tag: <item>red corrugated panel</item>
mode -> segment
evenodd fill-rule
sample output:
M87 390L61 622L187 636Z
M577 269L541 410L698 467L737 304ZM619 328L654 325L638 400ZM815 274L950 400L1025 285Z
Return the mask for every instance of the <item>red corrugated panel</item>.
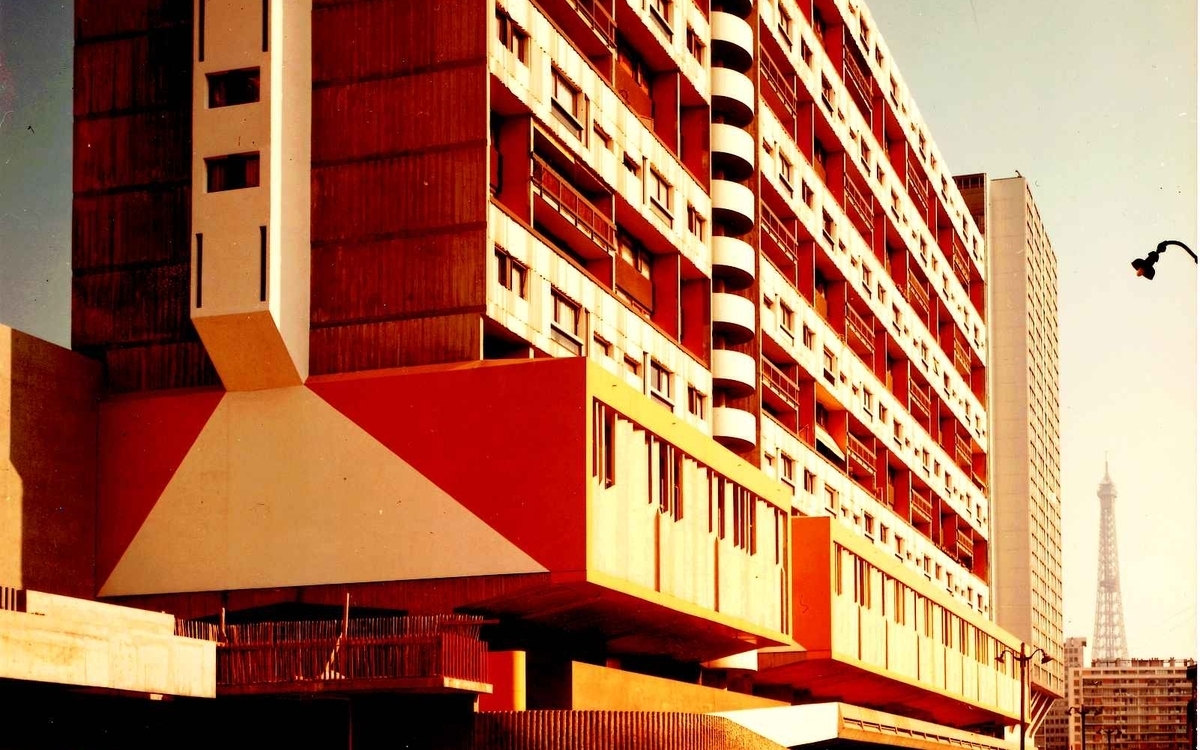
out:
M190 24L193 7L192 0L75 0L76 40L80 41L95 37L130 33L179 24Z
M487 9L490 4L471 0L375 0L314 9L313 20L313 83L395 75L422 68L466 60L485 62L488 25Z
M164 342L178 340L181 332L190 329L189 295L189 264L182 264L153 267L137 267L118 271L80 275L74 277L72 313L74 345L78 347L104 344Z
M312 239L314 243L434 230L466 225L482 225L486 221L487 195L487 145L481 141L478 145L446 151L418 153L379 161L313 169L312 196Z
M359 324L334 327L313 328L310 339L310 371L313 375L448 362L479 360L482 352L482 310L478 313Z
M313 92L313 142L312 159L314 164L469 142L483 143L487 135L487 72L482 62L476 66L438 71L418 76L393 78L319 88Z
M75 51L74 115L82 115L127 110L166 107L190 108L191 86L191 28L183 25L139 36L77 45Z
M190 187L175 187L74 198L73 207L73 267L76 272L132 263L188 263L190 256Z
M76 120L74 131L74 188L77 193L162 182L182 183L191 180L191 114L186 110L163 111L89 120Z
M109 349L104 355L108 389L113 392L122 392L219 385L220 381L203 347L192 329L189 339L172 343L162 343L126 348Z
M395 317L412 313L480 307L485 304L486 236L482 229L466 232L347 245L314 246L312 253L312 322L316 324L345 320Z

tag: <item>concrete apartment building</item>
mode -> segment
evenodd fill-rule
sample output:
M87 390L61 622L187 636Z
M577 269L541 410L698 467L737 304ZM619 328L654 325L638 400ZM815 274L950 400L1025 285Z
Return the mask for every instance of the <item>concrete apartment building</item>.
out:
M59 516L80 522L77 596L174 615L178 634L216 642L215 702L172 701L155 714L158 728L189 719L199 741L231 711L282 717L290 732L340 743L464 747L787 747L844 742L997 748L1021 715L1019 669L996 658L1022 641L996 622L988 381L987 263L983 239L864 6L849 0L337 1L77 0L72 346L37 382L96 372L95 395L79 413L94 424L94 451L83 444L78 507ZM14 442L52 439L11 424Z
M1030 663L1030 729L1035 736L1053 701L1065 695L1063 637L1062 530L1057 261L1026 178L993 179L979 173L955 179L988 246L989 341L989 390L992 533L1000 542L992 546L992 596L996 623L1054 658L1050 664Z
M1069 738L1073 734L1080 732L1081 728L1074 728L1075 724L1080 723L1079 713L1068 713L1068 707L1081 705L1079 698L1079 672L1087 663L1087 639L1082 637L1071 637L1064 641L1064 669L1067 677L1064 681L1064 697L1054 702L1049 710L1037 737L1037 746L1043 750L1068 750Z

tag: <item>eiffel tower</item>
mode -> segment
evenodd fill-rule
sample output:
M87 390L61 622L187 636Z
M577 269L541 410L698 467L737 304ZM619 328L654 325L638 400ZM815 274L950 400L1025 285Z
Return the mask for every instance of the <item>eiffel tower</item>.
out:
M1094 632L1093 661L1102 660L1127 659L1128 653L1126 641L1120 583L1117 541L1117 530L1114 509L1117 494L1109 474L1107 457L1105 463L1105 475L1097 492L1101 503L1098 574Z

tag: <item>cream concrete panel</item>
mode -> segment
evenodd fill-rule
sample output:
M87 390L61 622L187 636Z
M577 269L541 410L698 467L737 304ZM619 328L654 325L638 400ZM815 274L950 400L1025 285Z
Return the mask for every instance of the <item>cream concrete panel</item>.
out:
M26 595L27 612L0 611L0 678L144 693L210 698L215 696L215 643L174 636L174 617L118 606L29 591Z
M101 595L220 590L518 573L545 572L544 568L414 469L305 387L226 395L104 586Z
M552 288L560 290L584 308L587 321L581 337L582 350L615 375L625 378L638 391L649 394L645 374L649 370L648 356L653 358L674 374L673 414L707 434L712 434L708 416L698 417L688 411L687 386L695 386L711 403L712 375L705 366L598 285L589 277L496 206L489 208L489 238L528 268L528 299L523 299L498 283L494 254L489 258L487 315L539 349L560 356L575 355L550 337L553 312ZM612 344L612 357L604 357L592 343L595 335ZM633 376L624 366L626 356L641 364L641 375Z
M733 438L753 445L757 442L756 435L756 421L754 415L743 410L732 407L713 407L713 436Z

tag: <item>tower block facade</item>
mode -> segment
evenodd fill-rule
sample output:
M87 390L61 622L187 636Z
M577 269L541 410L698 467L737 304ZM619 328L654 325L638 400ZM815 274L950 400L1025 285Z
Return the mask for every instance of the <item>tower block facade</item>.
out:
M878 742L901 733L925 744L1003 748L1003 728L1019 721L1019 674L996 656L1021 642L992 621L985 245L866 9L848 0L588 0L81 0L77 1L74 348L104 363L105 393L98 411L97 596L175 614L186 633L218 639L217 695L289 696L326 691L370 707L380 694L486 712L555 709L712 713L789 747L799 713L833 717L820 741ZM359 639L437 650L437 658L278 656ZM271 680L237 663L286 663Z

